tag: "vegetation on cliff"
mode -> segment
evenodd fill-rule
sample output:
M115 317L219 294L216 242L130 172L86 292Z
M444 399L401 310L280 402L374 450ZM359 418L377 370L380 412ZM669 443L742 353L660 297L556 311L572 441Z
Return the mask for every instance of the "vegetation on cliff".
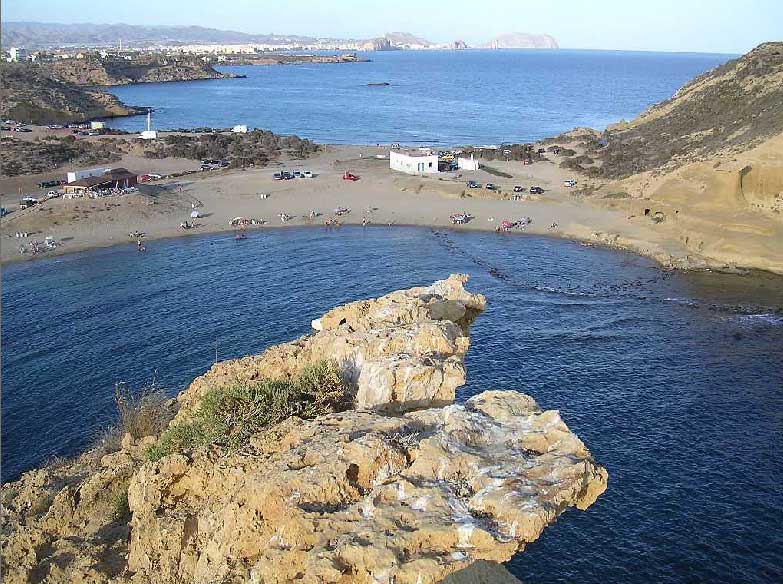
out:
M589 153L593 151L601 163L591 173L604 178L622 178L638 173L664 167L671 168L724 151L744 151L765 140L783 132L783 42L764 43L747 54L703 74L685 85L671 98L650 108L634 121L611 128L603 136L596 134L585 138L583 145Z
M197 160L210 159L226 160L234 167L245 167L265 164L279 157L283 151L296 158L305 158L318 151L319 146L309 140L293 136L282 136L266 130L254 130L244 134L225 133L185 134L175 134L167 135L162 139L148 145L145 150L144 155L149 158L179 157Z
M291 379L264 379L256 381L239 381L227 386L211 388L204 395L191 421L173 423L148 452L148 457L154 461L173 453L187 451L217 443L233 450L245 446L251 436L272 425L294 416L304 419L312 419L318 416L344 409L350 404L350 393L340 378L340 370L334 362L322 361L305 367L299 375Z
M0 63L0 117L13 119L21 122L37 124L79 122L95 118L123 116L141 113L134 108L121 103L116 97L102 92L88 90L54 78L41 66L30 63Z
M130 59L113 55L102 58L96 54L90 54L80 59L74 58L47 62L41 66L51 77L67 83L82 86L110 86L136 83L161 82L230 78L236 75L218 72L208 63L195 56L183 55L172 56L152 53L135 55Z
M75 166L89 166L94 164L114 162L119 160L127 149L128 145L127 141L108 138L95 141L78 140L71 135L61 137L51 136L34 140L22 140L5 136L0 143L0 162L2 166L2 176L15 176L49 171L67 164Z

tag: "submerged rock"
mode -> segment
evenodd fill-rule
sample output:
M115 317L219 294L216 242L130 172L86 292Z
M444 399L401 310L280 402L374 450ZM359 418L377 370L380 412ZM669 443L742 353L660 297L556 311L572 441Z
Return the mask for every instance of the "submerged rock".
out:
M453 275L445 281L335 308L313 322L314 333L255 356L216 364L179 396L181 408L175 423L190 419L207 391L243 381L292 378L308 365L324 359L335 360L354 398L354 408L308 420L291 418L251 435L245 444L235 450L216 445L180 451L150 463L143 454L154 438L122 439L119 451L102 457L93 452L60 467L33 471L3 488L3 557L5 581L96 582L341 582L417 584L441 581L454 573L483 579L484 570L462 571L479 561L505 562L531 542L568 507L587 508L606 489L607 473L554 411L542 411L533 398L514 391L487 391L454 405L454 389L465 382L463 360L469 345L468 328L487 303L483 296L465 291L466 276Z

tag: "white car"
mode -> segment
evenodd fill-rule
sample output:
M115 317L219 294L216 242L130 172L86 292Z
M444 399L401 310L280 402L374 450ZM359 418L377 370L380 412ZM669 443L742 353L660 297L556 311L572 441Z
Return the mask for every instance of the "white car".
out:
M311 170L306 170L301 173L302 178L313 178L314 176Z
M564 186L571 188L575 187L577 183L578 182L574 179L568 179L564 181Z

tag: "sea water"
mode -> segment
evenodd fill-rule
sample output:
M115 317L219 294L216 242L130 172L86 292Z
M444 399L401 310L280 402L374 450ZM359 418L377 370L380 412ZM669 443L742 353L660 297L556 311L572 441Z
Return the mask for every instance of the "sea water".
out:
M199 127L232 127L238 123L328 143L369 144L398 142L409 144L479 145L529 141L552 136L582 125L601 129L622 119L630 120L654 103L668 98L686 81L732 58L728 55L604 51L474 50L466 51L409 51L365 53L373 61L362 63L219 67L223 71L244 75L248 78L130 85L110 89L127 104L154 108L153 124L156 129ZM146 115L112 120L110 126L130 131L145 130ZM390 86L368 86L386 81Z
M310 321L336 305L434 281L456 271L472 275L468 288L486 294L489 308L472 325L466 385L458 390L459 401L485 389L517 390L532 395L544 408L555 409L609 471L609 488L587 512L569 510L508 566L524 582L642 583L655 582L777 582L783 577L783 538L780 488L783 478L783 279L767 276L670 273L637 256L549 238L396 227L347 227L334 231L300 228L258 231L238 242L226 234L150 242L145 255L130 245L11 265L3 269L2 355L3 359L2 454L3 481L56 455L69 456L89 446L99 430L113 420L114 382L124 381L136 387L157 377L174 395L215 361L259 352L308 332Z

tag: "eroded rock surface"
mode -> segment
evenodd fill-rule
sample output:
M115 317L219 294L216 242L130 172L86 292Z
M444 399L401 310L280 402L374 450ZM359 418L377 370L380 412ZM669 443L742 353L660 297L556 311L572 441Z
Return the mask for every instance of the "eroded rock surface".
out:
M489 391L458 405L414 411L398 417L354 410L307 421L288 422L267 433L257 435L246 450L230 455L213 450L190 456L170 456L135 473L128 493L132 513L129 569L157 581L356 582L434 583L479 559L506 561L532 540L567 507L586 508L606 489L607 472L595 463L582 442L568 430L556 411L542 411L532 398L519 393Z
M264 378L291 378L309 364L327 359L338 361L344 380L356 391L355 406L359 409L379 409L401 411L433 405L443 405L454 401L455 389L465 383L464 357L469 347L468 326L486 307L484 296L466 291L463 284L469 279L464 275L452 275L429 286L393 292L380 298L354 302L331 310L312 323L315 333L292 342L272 347L262 354L219 363L193 382L178 398L181 405L179 420L186 419L208 388L233 383Z

